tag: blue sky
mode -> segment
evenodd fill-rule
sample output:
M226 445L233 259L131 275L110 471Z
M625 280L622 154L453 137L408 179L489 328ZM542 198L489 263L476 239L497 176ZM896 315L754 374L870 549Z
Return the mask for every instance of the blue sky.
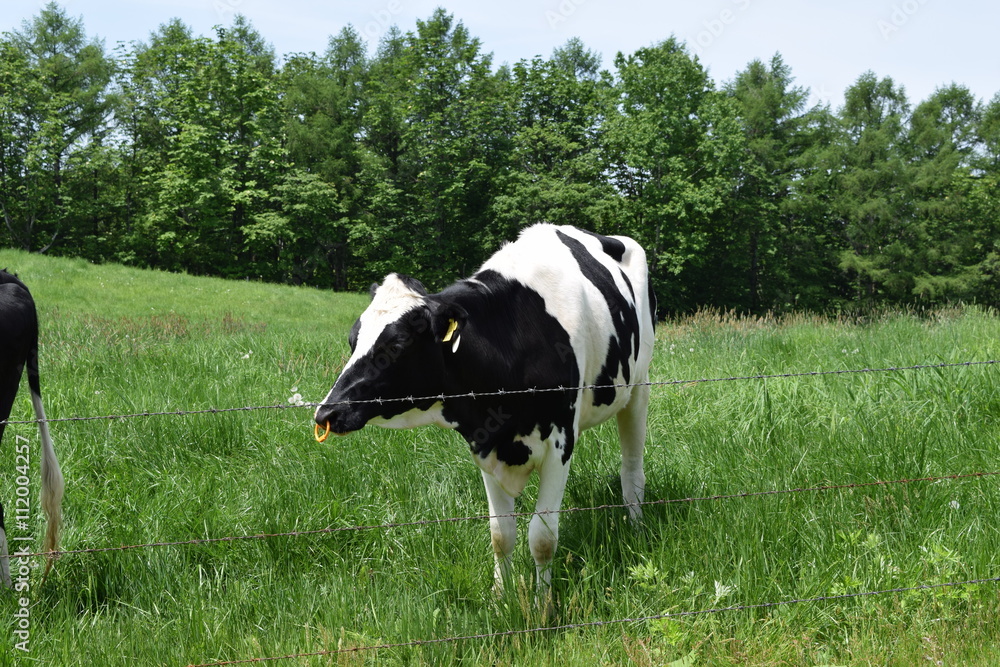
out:
M123 3L103 0L65 0L61 4L71 16L83 18L88 35L104 39L109 51L119 41L143 40L162 23L177 16L198 34L211 36L213 25L228 25L236 13L243 13L278 53L324 51L329 38L350 23L369 41L371 51L390 24L405 31L414 29L416 20L428 18L437 6L442 6L481 40L484 51L494 53L494 63L513 62L538 55L546 56L571 37L580 37L587 47L602 54L604 67L612 68L616 52L628 54L673 35L685 41L719 84L729 80L752 59L767 59L780 51L799 85L811 90L811 102L828 102L835 108L842 104L844 90L868 69L905 87L912 105L928 97L937 87L954 82L968 86L978 98L988 101L1000 91L1000 3L981 0L726 0L639 2L627 0L481 0L363 0L359 2L308 2L304 0L132 0ZM44 2L6 0L0 14L0 32L19 28L22 21L38 13Z

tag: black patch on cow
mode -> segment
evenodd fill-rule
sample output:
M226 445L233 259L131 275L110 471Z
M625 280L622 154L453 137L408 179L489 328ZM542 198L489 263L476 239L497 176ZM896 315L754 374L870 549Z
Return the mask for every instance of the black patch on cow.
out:
M463 306L469 314L458 353L445 353L445 394L510 392L565 387L567 391L547 391L447 399L444 405L444 419L458 424L457 429L467 441L473 454L484 458L494 451L498 460L510 465L524 465L532 451L518 439L530 435L537 427L543 440L549 438L555 429L562 429L568 438L561 460L569 461L574 443L573 427L576 408L576 394L580 383L579 370L568 333L546 309L544 300L538 292L492 270L485 270L468 280L457 283L431 299L451 300Z
M617 286L610 271L589 252L582 242L557 230L556 235L570 250L576 260L583 275L600 291L606 302L616 331L609 339L607 356L602 369L595 380L595 384L601 386L593 391L595 406L613 404L617 393L614 386L620 373L625 382L629 382L631 373L630 358L637 357L639 346L639 324L634 305L627 300Z
M647 285L649 305L648 304L652 325L655 327L657 320L657 302L652 281L652 276L649 276L647 280Z
M597 234L587 230L579 230L599 240L602 246L604 253L608 255L620 264L623 261L626 249L625 243L617 239Z
M421 281L408 275L396 273L396 277L409 289L421 295L426 296L428 293Z
M348 340L350 349L353 354L356 347L361 325L360 319L356 320L349 333Z
M635 293L630 281L624 270L619 269L621 277L627 288L630 296L633 303L635 303Z

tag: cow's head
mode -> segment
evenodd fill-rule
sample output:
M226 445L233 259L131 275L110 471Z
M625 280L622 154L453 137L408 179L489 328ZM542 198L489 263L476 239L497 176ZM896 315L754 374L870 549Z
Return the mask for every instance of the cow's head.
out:
M316 424L340 435L358 430L370 423L399 428L442 422L437 399L412 401L404 399L440 395L444 390L444 356L457 353L467 316L466 311L459 305L428 293L419 281L394 273L387 276L381 285L372 285L372 301L351 329L349 340L352 354L329 394L315 411Z

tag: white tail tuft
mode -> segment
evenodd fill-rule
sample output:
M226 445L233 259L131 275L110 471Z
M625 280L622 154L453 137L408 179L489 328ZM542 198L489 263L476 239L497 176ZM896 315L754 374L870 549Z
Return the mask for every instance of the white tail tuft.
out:
M64 491L64 480L49 432L41 397L32 390L31 397L39 427L42 446L41 479L42 477L41 503L48 520L46 532L43 544L43 551L52 552L58 550L58 535L61 524L61 507ZM50 556L44 573L47 574L52 565L52 558Z

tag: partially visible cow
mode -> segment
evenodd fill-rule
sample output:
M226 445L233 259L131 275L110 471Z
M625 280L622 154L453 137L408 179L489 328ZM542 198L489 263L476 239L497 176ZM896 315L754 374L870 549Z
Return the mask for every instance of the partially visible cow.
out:
M643 453L649 392L647 381L654 340L655 305L643 249L630 238L599 236L573 227L541 224L528 228L489 259L476 274L432 295L415 279L390 273L381 285L372 285L372 301L348 335L352 354L332 389L315 413L316 426L342 435L372 424L399 429L431 424L457 430L467 441L487 488L497 588L508 576L515 538L514 502L535 469L539 475L538 498L527 534L541 592L548 588L558 535L559 513L565 489L571 457L580 432L616 416L622 453L621 482L623 495L633 521L639 521L644 490ZM555 391L502 394L534 389Z
M16 276L0 269L0 440L1 442L19 385L23 368L27 365L28 383L42 443L41 470L42 483L41 504L48 518L48 526L42 549L48 552L56 550L61 519L61 503L64 486L63 478L50 436L41 397L38 367L38 321L34 302L26 286ZM3 507L0 503L0 576L6 586L10 587L9 556ZM31 454L23 452L21 447L15 447L17 465L27 467ZM51 564L51 559L46 566L46 574Z

